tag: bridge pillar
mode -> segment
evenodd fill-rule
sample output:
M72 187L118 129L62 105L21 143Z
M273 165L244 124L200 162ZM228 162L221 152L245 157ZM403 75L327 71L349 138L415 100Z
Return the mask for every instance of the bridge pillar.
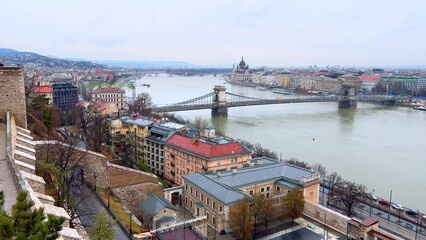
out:
M342 87L338 108L356 108L357 104L356 98L357 92L361 84L361 82L358 77L354 76L346 76L348 77L343 77L339 79L341 81Z
M212 116L227 116L228 112L228 110L226 100L226 90L225 86L216 85L213 89L215 94L213 98L213 102L212 113L211 111Z

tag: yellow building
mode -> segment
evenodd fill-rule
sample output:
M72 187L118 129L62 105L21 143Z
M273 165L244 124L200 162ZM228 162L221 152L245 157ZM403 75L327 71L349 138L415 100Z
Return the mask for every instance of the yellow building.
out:
M175 134L168 139L164 147L165 157L165 178L174 183L181 185L182 183L182 175L199 172L203 172L215 170L223 170L235 168L241 168L247 161L251 157L252 151L239 143L229 139L215 137L211 135L209 138L193 138L178 134Z
M197 173L183 176L183 193L184 205L195 217L200 216L207 216L207 221L209 225L219 232L230 232L227 222L230 208L236 203L255 194L260 194L278 204L289 191L295 189L303 189L303 194L306 201L317 204L319 200L320 173L315 172L263 157L261 158L251 159L243 168L226 171L216 171L205 173Z

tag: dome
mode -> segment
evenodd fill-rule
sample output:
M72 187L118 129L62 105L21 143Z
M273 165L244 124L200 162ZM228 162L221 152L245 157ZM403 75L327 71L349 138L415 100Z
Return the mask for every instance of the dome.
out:
M237 65L241 68L240 69L246 70L244 69L248 69L248 67L244 61L244 58L241 57L241 61L240 64Z

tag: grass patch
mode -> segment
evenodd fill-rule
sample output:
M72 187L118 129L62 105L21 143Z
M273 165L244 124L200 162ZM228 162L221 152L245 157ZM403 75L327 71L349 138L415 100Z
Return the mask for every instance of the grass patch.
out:
M128 229L130 228L129 217L128 213L127 213L115 197L111 194L110 197L110 208L120 220L126 227ZM108 194L106 189L101 188L97 187L97 191L102 198L107 204L108 201ZM142 233L147 231L147 230L141 227L139 227L132 219L132 232L135 233Z

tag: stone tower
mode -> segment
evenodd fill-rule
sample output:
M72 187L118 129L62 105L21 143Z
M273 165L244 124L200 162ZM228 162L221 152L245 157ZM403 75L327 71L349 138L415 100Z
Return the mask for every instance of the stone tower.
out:
M10 113L15 119L17 125L23 128L27 128L26 106L25 99L24 76L23 68L19 66L4 66L0 63L0 120L4 120L6 112L10 112Z

